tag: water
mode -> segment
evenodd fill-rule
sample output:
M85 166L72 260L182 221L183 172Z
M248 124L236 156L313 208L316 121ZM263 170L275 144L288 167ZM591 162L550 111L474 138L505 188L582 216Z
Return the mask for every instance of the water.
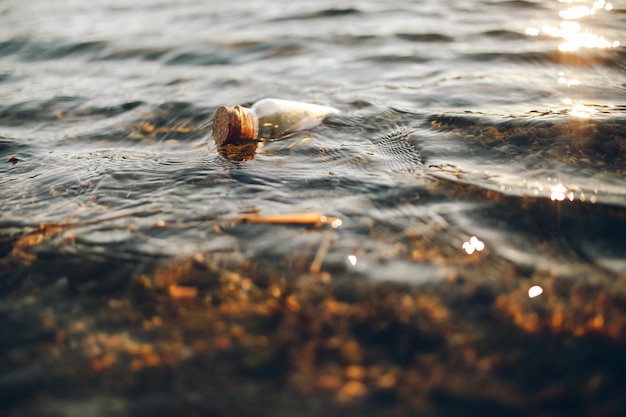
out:
M58 2L5 0L0 6L0 252L0 410L9 416L204 415L382 415L458 415L469 411L492 415L617 415L625 408L623 344L626 340L626 190L624 186L626 142L626 11L624 3L580 1L395 1L325 2L75 1ZM250 104L267 96L331 105L342 111L316 130L256 147L217 149L210 135L211 114L221 105ZM339 218L341 226L241 222L242 216L311 213ZM530 299L528 290L536 285L544 292Z

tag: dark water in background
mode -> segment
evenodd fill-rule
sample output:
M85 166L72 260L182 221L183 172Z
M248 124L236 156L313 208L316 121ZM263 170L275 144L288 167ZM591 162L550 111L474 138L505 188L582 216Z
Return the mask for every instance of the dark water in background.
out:
M227 381L190 395L184 369L204 357L207 373L249 382L248 374L227 367L218 372L209 358L225 359L192 343L217 337L219 326L190 326L181 311L212 315L223 304L203 281L236 273L264 291L295 291L321 269L326 280L372 289L389 280L430 296L449 316L433 326L443 333L469 335L474 356L497 357L502 366L479 378L454 362L457 337L449 339L435 352L408 362L392 348L381 362L396 364L393 396L367 379L351 386L347 400L367 401L371 410L424 410L435 415L453 415L471 404L481 411L501 410L503 416L542 410L555 415L613 415L623 404L625 362L617 353L626 340L626 175L626 5L621 2L498 1L220 2L188 1L5 1L0 4L0 238L0 332L1 407L11 415L153 415L153 408L186 415L246 411L240 403L212 399L213 408L201 404L208 391L234 393ZM317 130L253 149L217 150L210 135L210 116L219 105L248 104L266 96L329 104L342 111ZM298 390L305 374L293 357L308 336L304 330L295 339L278 343L290 353L280 376L268 377L287 391L271 401L251 389L242 395L258 415L276 415L295 406L302 415L333 414L333 390L316 379L319 390ZM236 223L239 215L257 212L265 214L320 212L342 220L341 228ZM410 391L411 369L456 370L454 382L429 380ZM166 293L173 281L200 289L195 302ZM136 365L138 343L151 343L158 363ZM138 369L154 371L172 385L154 383ZM150 334L150 317L157 317L163 333ZM530 347L504 343L512 332ZM537 285L545 292L530 300L528 288ZM166 406L154 399L164 392L171 399ZM356 361L367 370L375 359ZM124 349L107 345L116 336ZM339 399L350 389L338 384ZM334 286L325 296L339 299ZM351 335L365 346L366 336Z

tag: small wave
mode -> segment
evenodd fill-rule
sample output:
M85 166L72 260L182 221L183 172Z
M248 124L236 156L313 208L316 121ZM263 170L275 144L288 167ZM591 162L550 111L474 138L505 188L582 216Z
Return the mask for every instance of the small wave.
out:
M28 101L20 102L3 106L0 105L0 121L3 125L12 127L33 126L39 125L42 121L51 122L61 125L80 120L85 120L91 118L97 119L115 117L121 114L131 111L144 104L142 101L132 101L103 106L91 105L86 98L65 96L58 96L51 99L43 101Z
M454 38L450 36L442 34L436 33L399 33L395 34L396 38L412 42L432 43L447 42L453 42Z
M329 37L325 41L341 45L362 45L372 43L381 43L381 38L377 36L366 34L359 35L347 34L341 34L341 35Z
M573 200L601 202L608 204L623 204L624 199L623 180L623 167L626 162L624 150L626 150L626 122L624 118L612 117L593 119L580 119L557 114L522 118L508 118L478 115L442 115L429 117L430 126L435 132L446 133L438 136L439 143L444 142L448 152L444 158L449 164L429 164L429 174L458 183L472 183L480 188L507 195L524 196L558 200ZM428 156L438 161L442 161L442 155L428 143L422 143Z
M164 57L166 65L198 65L202 66L225 65L233 63L233 55L218 49L213 48L202 51L179 51L173 52L168 56Z
M378 55L373 55L362 57L355 60L358 62L374 62L383 64L387 64L391 63L396 64L423 64L428 62L432 60L432 58L427 56L414 54L407 55L387 54L382 54Z
M607 50L594 50L571 53L564 53L557 50L543 51L517 52L487 52L467 53L463 55L463 59L472 62L508 62L539 65L563 65L577 67L589 67L598 66L617 69L624 72L626 69L626 64L624 64L626 57L626 49L621 50L615 49Z
M231 44L217 45L202 48L201 50L175 50L163 56L166 65L187 65L210 66L221 65L219 66L235 65L267 59L271 59L304 54L309 49L306 47L307 41L298 39L289 39L280 41L264 42L251 42Z
M490 2L487 4L492 5L506 7L517 9L523 8L524 9L545 9L546 7L545 2L540 2L529 0L503 0L505 1Z
M6 41L0 43L0 57L15 55L22 61L28 62L68 58L72 56L93 56L105 50L108 46L107 42L101 41L75 42L68 42L59 40L43 41L39 41L24 39L15 39Z
M26 101L0 106L0 122L6 126L21 126L36 123L43 121L50 121L58 119L60 114L65 112L72 111L86 100L78 97L59 96L52 99L44 101Z
M514 151L525 154L550 150L554 156L558 155L557 149L563 148L568 158L578 159L576 163L581 163L580 159L587 158L590 164L600 164L604 166L617 160L617 165L626 162L619 149L626 149L626 119L617 117L586 119L569 118L559 114L549 114L535 117L502 119L497 117L454 115L431 116L427 119L434 128L450 131L461 129L467 133L463 136L484 149L501 149L509 155Z
M528 35L519 32L508 30L490 30L479 33L483 36L500 40L507 41L528 40Z
M414 173L419 172L423 169L423 165L419 151L415 147L411 142L411 131L401 129L376 138L372 140L378 151L385 159L390 170L396 172Z
M109 60L116 61L136 59L139 59L147 61L156 61L162 58L166 55L171 52L171 48L163 47L146 47L128 48L116 46L107 49L98 54L95 59L104 61Z
M272 20L275 21L300 20L305 20L325 18L331 18L347 16L358 15L362 13L361 11L355 8L331 8L327 9L306 13L280 17Z

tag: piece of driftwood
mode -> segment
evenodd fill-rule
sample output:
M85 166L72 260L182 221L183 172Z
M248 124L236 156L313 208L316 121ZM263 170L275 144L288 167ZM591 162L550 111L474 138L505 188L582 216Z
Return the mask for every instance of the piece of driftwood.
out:
M328 225L334 228L338 228L342 223L341 219L331 216L327 216L320 212L308 212L306 213L276 214L268 215L251 214L239 217L238 220L245 223L287 224L296 224L309 225L317 227Z

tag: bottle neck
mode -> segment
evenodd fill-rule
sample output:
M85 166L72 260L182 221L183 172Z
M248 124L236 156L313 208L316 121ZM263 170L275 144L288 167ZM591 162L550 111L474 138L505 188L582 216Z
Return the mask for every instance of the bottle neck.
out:
M238 120L240 121L240 129L239 139L242 141L246 141L255 140L258 138L259 124L258 118L255 112L247 108L238 105L234 107L234 108L237 113Z

